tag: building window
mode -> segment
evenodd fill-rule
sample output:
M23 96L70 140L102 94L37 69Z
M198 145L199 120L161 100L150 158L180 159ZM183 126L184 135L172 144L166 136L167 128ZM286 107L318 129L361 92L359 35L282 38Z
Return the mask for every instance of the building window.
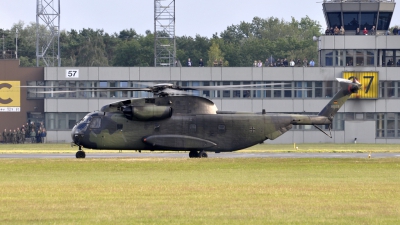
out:
M361 23L362 28L365 27L369 30L376 24L377 17L377 13L375 12L361 12Z
M354 60L353 62L354 54L354 50L346 50L346 66L354 66Z
M341 13L339 12L328 12L327 15L329 22L330 26L334 28L335 26L339 26L338 27L342 25L341 20Z
M245 98L250 98L251 96L251 90L247 89L248 90L243 90L243 92L242 97ZM242 83L244 84L242 85L249 85L252 83L248 81L246 81Z
M329 50L325 50L324 53L325 51L325 66L333 66L333 51Z
M323 96L323 82L321 81L315 81L315 98L322 98Z
M241 94L240 91L241 93L240 88L239 90L235 90L231 91L233 92L232 95L233 93L233 98L240 98ZM232 82L233 85L240 85L240 82L236 81Z
M366 66L375 66L375 55L374 51L370 50L367 50L367 53Z
M223 90L222 93L223 91L222 97L225 98L230 98L231 96L231 91L229 90ZM223 84L221 85L231 85L229 81L227 81L229 82L225 81L221 83Z
M364 66L364 51L357 50L356 52L355 50L356 62L356 66Z
M210 90L203 90L202 92L202 96L208 98L210 98ZM210 82L208 81L204 81L203 84L203 86L210 86Z
M379 12L378 26L377 30L388 30L389 28L390 23L392 15L393 12Z
M345 30L350 30L354 31L358 28L360 27L359 22L359 13L357 12L344 12L343 15L343 23ZM363 27L362 28L363 30Z
M293 94L292 96L292 82L288 83L288 84L283 86L284 90L284 98L292 98Z
M87 113L46 113L45 115L45 119L46 129L49 130L71 130L75 124L83 118Z
M108 85L107 81L100 81L99 83L99 87L102 88L107 88L108 86ZM107 98L108 96L107 92L105 91L100 91L99 93L99 97L102 98Z
M386 120L387 126L386 125L387 131L387 136L385 137L391 138L395 137L395 126L396 114L394 113L387 113L387 122Z
M342 66L346 65L344 63L344 51L342 50L336 50L335 53L335 66Z
M385 114L383 113L379 113L377 114L376 127L376 137L380 138L385 137Z

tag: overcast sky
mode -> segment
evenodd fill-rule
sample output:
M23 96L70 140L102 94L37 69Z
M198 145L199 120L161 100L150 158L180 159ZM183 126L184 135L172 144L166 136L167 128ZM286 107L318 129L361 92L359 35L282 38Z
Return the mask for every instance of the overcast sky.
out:
M176 0L176 36L193 36L198 35L210 37L217 32L218 34L226 29L229 25L237 25L242 21L251 22L253 17L257 16L262 18L275 17L289 21L293 17L298 20L308 15L311 19L319 21L324 30L326 25L322 9L322 0L266 0L245 0L241 1L223 0ZM60 25L62 30L64 29L68 31L72 29L79 30L83 28L102 29L109 34L131 28L135 29L140 34L145 34L146 30L154 31L154 0L61 0L61 21ZM24 21L26 25L32 22L36 22L36 0L0 0L0 28L9 29L19 21ZM390 26L400 25L400 15L395 12ZM169 4L173 0L165 0Z

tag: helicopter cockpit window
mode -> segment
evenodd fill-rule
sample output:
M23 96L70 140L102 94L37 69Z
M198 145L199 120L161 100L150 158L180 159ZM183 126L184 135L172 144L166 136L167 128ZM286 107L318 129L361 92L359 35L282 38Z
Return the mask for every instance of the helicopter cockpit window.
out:
M95 129L100 128L101 126L101 118L99 117L93 117L93 118L90 124L90 128Z
M85 122L83 123L90 123L92 118L91 116L86 116L81 120Z

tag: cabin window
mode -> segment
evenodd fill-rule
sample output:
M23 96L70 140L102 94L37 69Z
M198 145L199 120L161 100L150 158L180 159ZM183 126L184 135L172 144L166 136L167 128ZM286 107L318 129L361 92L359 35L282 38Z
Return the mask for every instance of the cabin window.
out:
M93 117L92 122L91 120L90 128L95 129L100 128L101 126L101 118L99 117Z

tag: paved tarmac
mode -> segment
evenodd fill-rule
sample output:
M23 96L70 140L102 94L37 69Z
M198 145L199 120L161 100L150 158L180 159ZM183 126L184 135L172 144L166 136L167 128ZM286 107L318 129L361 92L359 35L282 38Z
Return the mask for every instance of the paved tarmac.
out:
M368 158L369 153L264 153L254 153L232 152L226 153L208 153L208 158ZM172 152L166 153L154 153L144 152L146 153L131 152L127 153L127 152L104 153L98 152L100 153L86 153L86 158L188 158L188 153L176 153ZM0 154L0 158L8 158L31 159L49 159L54 158L58 159L67 158L75 158L75 153L41 153L39 154ZM400 157L400 153L372 153L371 156L373 158L391 158Z

